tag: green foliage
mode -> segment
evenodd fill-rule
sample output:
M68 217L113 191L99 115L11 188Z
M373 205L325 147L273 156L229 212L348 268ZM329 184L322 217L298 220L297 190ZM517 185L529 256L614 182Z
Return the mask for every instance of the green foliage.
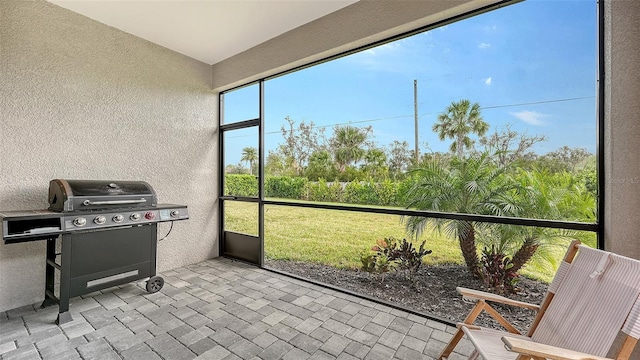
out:
M378 240L375 245L371 249L374 253L366 253L361 256L362 270L377 273L385 273L397 269L403 271L407 280L412 280L422 264L422 260L424 256L432 253L432 251L424 249L425 241L423 241L417 250L412 243L404 239L399 243L395 238L391 237L383 240Z
M302 199L308 182L307 178L282 176L267 177L265 181L265 196L268 197L295 199Z
M250 174L253 174L255 168L256 168L255 164L258 159L258 152L256 148L254 147L246 147L242 149L242 156L241 161L245 161L247 162L249 166Z
M581 167L593 155L584 148L570 148L567 146L563 146L557 150L546 154L540 157L537 162L538 167L542 168L551 172L573 172Z
M372 273L381 274L381 282L384 282L384 275L399 266L399 259L391 259L387 253L389 243L385 240L377 240L377 245L371 248L373 253L368 252L361 255L362 270Z
M362 182L353 180L355 181L347 183L344 190L344 201L348 203L357 204L376 204L377 202L374 186L371 182Z
M343 191L340 183L336 182L327 183L325 179L321 179L317 182L306 182L304 189L304 195L303 200L323 202L342 202Z
M389 152L390 156L388 161L389 167L389 171L394 180L402 179L405 175L411 164L411 152L409 149L409 143L406 141L402 141L394 140L390 145Z
M382 254L363 254L361 257L361 261L362 265L361 269L367 272L381 275L381 282L385 282L384 281L385 274L396 268L399 262L390 260L386 255Z
M353 166L346 166L342 172L336 172L335 177L336 180L340 182L349 182L360 179L363 177L363 173L357 168Z
M472 103L467 99L463 99L457 102L453 102L447 107L446 111L438 116L437 122L433 125L432 130L439 135L440 140L447 138L454 140L449 149L459 157L462 157L465 149L473 149L474 142L468 135L475 134L482 136L489 129L489 125L483 120L479 103Z
M325 179L335 179L337 172L331 157L331 153L327 150L317 150L311 154L307 168L305 170L305 176L311 181L317 181L322 178Z
M369 138L372 128L370 127L361 128L348 125L336 126L334 129L334 136L328 141L334 154L334 160L338 165L338 169L341 173L345 171L347 167L356 163L363 159L366 153L365 149L369 142Z
M465 158L454 157L448 162L433 162L415 171L412 185L406 193L407 207L423 210L503 216L516 216L519 209L513 198L520 189L510 178L506 168L498 166L492 162L491 154L486 152ZM468 268L473 275L477 275L478 263L477 248L475 238L477 227L482 225L473 222L412 216L405 219L407 230L410 234L418 236L429 226L434 227L453 237L457 238Z
M399 200L398 195L399 183L387 179L383 181L375 183L374 190L376 194L376 204L386 206L398 206L402 204Z
M516 290L516 286L520 276L513 270L514 266L510 258L504 254L499 252L494 246L490 248L485 247L482 252L479 273L485 285L490 290L499 294L514 293Z
M226 174L224 184L224 195L243 196L254 197L258 195L258 181L256 176L245 174Z
M267 176L294 176L295 172L291 164L291 159L287 158L279 152L270 150L267 156L265 166L265 172Z
M278 152L286 161L295 175L302 175L303 171L307 164L312 153L321 148L324 141L324 128L317 128L312 121L308 124L302 121L295 127L296 121L287 116L285 120L288 124L288 129L283 125L280 129L285 142L278 147Z

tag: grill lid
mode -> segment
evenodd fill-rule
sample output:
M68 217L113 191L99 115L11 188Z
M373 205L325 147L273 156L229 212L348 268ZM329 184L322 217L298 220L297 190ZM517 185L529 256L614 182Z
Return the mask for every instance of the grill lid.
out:
M73 211L98 210L106 209L121 208L155 207L157 203L156 193L148 183L141 181L113 181L91 180L73 180L55 179L50 181L49 190L49 210L66 212Z

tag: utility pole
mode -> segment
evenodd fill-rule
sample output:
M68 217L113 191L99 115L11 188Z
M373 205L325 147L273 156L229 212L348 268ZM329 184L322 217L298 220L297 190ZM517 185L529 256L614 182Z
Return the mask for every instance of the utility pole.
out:
M414 115L415 137L415 164L417 165L419 162L419 155L418 134L418 112L417 91L417 80L414 80Z

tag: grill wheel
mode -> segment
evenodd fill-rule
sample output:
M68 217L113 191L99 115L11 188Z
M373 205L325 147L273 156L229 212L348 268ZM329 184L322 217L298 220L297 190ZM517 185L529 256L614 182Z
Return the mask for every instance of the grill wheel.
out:
M146 283L146 289L148 293L153 293L157 292L162 289L162 288L164 284L164 280L162 277L158 276L152 276Z

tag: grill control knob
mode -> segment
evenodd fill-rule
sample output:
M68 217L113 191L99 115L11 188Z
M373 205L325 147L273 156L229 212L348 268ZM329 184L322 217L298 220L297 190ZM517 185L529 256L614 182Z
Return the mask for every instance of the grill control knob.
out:
M178 210L173 210L170 212L170 216L173 217L178 217L180 213Z
M73 220L73 224L78 227L84 226L86 223L86 219L83 217L78 217Z
M114 216L113 219L114 222L119 223L123 221L124 220L124 216L120 214L118 214Z
M155 217L155 213L154 213L150 211L145 213L145 218L148 220L153 220Z
M134 221L140 220L141 216L139 213L134 213L130 215L130 219Z
M106 217L101 215L99 216L98 216L93 220L95 224L102 225L106 223Z

